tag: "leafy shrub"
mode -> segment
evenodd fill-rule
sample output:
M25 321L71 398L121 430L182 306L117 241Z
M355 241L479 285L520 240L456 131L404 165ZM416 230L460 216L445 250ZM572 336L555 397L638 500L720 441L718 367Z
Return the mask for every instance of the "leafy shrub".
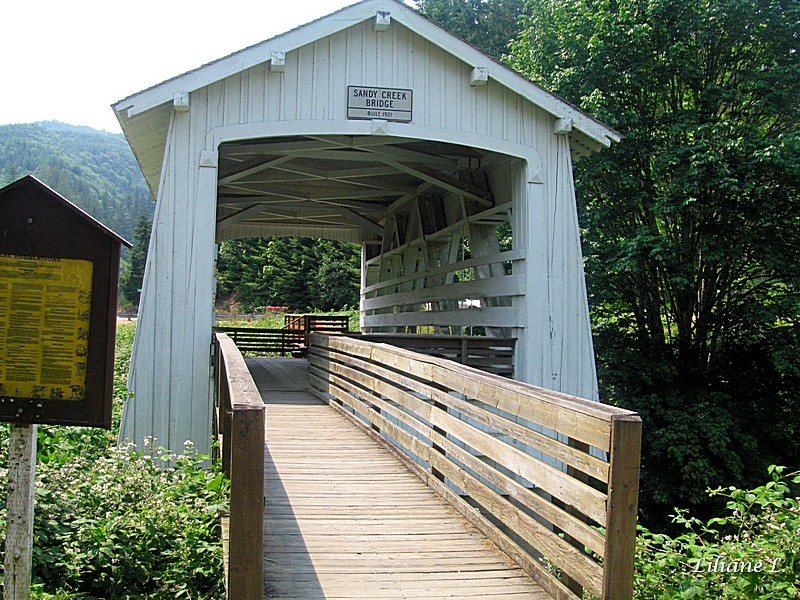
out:
M226 507L227 485L221 472L203 468L204 457L194 455L190 448L181 456L176 457L156 448L143 454L124 447L110 449L106 455L94 460L80 457L66 463L44 466L38 477L35 520L34 576L47 591L68 590L83 598L214 598L221 594L222 554L218 529L219 513Z
M772 481L749 491L732 487L713 490L709 494L727 499L728 516L714 518L705 523L679 510L673 521L685 528L685 532L675 537L654 533L641 526L637 540L637 558L636 597L644 599L678 598L682 599L705 598L738 599L800 598L800 502L796 487L800 482L800 473L784 474L784 468L773 466L769 468Z
M125 387L134 329L131 323L118 326L114 387L114 426L111 431L79 427L39 426L34 520L33 587L31 597L43 600L150 599L190 598L198 600L222 597L223 571L218 515L226 509L229 484L217 467L208 468L207 457L196 455L189 445L181 456L172 455L150 442L138 453L134 447L115 447L122 402L127 395ZM0 429L0 542L5 536L7 426Z

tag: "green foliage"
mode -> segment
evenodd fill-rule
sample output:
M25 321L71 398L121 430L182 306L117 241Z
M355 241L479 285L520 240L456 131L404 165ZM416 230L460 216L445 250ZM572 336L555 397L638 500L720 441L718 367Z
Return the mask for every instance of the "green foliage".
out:
M519 33L518 21L521 15L525 14L525 0L415 0L419 11L426 16L450 31L464 39L491 56L499 58L507 52L509 42Z
M145 213L141 213L137 221L133 233L133 245L129 253L128 261L123 268L120 280L120 291L122 296L133 305L138 307L140 299L149 244L152 222Z
M796 465L800 450L800 409L793 398L800 382L800 270L795 254L800 242L800 75L797 47L800 8L795 1L765 0L529 0L522 34L512 45L510 63L527 75L620 130L625 139L608 150L583 159L575 169L602 396L607 400L639 411L644 419L642 503L648 523L665 525L670 508L685 501L696 508L708 502L702 490L730 481L752 486L768 463Z
M330 311L359 305L360 281L360 250L357 246L326 240L318 240L314 246L314 254L317 263L316 274L310 282L310 291L312 295L312 309L320 311Z
M180 457L171 456L158 449L139 454L130 448L113 448L99 458L78 456L67 462L42 466L38 474L35 521L34 577L43 584L46 591L68 590L79 597L118 598L213 598L221 592L222 556L218 529L219 513L225 508L227 488L221 473L203 468L204 457L195 455L189 450Z
M92 428L49 426L38 426L37 479L34 531L33 570L34 583L32 597L45 600L110 598L127 599L217 598L222 596L222 552L218 527L219 515L226 508L229 485L217 468L208 469L208 458L196 455L189 446L181 456L171 455L151 444L138 453L131 447L115 448L121 405L127 394L125 387L134 330L132 322L118 325L114 381L114 428L111 432ZM0 538L5 534L5 507L7 479L3 468L0 473ZM4 464L7 451L7 426L0 429L0 449Z
M637 540L635 596L642 599L663 599L718 598L736 600L776 598L795 598L800 596L800 500L797 496L800 474L784 474L784 468L770 466L771 482L749 490L730 487L711 491L711 495L726 500L727 515L704 522L679 510L673 521L683 532L673 537L655 533L641 526Z
M141 213L152 217L154 204L138 165L123 135L53 122L42 122L33 124L9 125L0 126L0 188L28 174L32 174L126 239L130 239L137 219Z
M221 244L217 265L218 304L232 305L238 310L249 312L268 306L287 306L295 312L337 310L347 306L357 306L359 302L360 251L355 245L332 241L303 238L253 238L242 240L226 241Z

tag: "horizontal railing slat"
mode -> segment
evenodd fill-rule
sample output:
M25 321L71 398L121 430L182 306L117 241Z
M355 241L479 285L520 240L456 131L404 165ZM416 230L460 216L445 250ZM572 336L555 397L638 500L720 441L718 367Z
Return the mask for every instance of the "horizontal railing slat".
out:
M458 336L399 334L370 334L359 335L357 339L363 339L376 343L382 343L464 364L492 373L509 377L513 376L514 351L516 343L516 338L500 338L477 336Z
M423 382L384 368L378 364L372 365L368 362L354 357L351 363L362 369L369 370L373 374L413 390L449 407L489 427L502 434L519 437L526 436L526 443L534 449L542 452L603 482L608 482L608 463L590 454L571 447L542 433L525 427L503 416L486 410L479 406L472 406L469 402L435 388ZM327 360L331 358L320 350Z
M488 509L506 525L512 527L525 541L536 543L560 564L569 563L577 575L576 579L594 594L599 596L602 583L602 570L598 564L557 536L553 536L551 531L528 515L520 512L503 497L493 493L487 486L463 469L457 468L455 464L406 432L397 427L379 414L372 414L369 419L391 438L400 441L402 446L407 447L446 476L460 488ZM352 396L339 390L332 390L334 396L361 414L365 405L354 400ZM438 438L437 443L442 439L432 433L432 438ZM389 410L382 402L383 410Z
M610 415L623 412L597 403L599 408L585 407L586 401L505 379L497 380L490 374L476 372L455 363L381 344L370 347L359 347L356 340L346 339L336 341L343 351L439 385L469 397L479 397L483 403L516 417L533 421L546 428L557 431L606 452L609 450L610 424ZM325 347L326 341L320 341L320 346Z
M446 437L376 396L370 396L369 404L379 407L381 413L369 415L369 419L378 424L380 429L394 431L391 436L398 439L412 440L415 452L422 457L423 452L419 448L427 448L424 452L426 462L431 462L429 448L422 446L420 441L399 430L393 425L386 426L387 421L381 415L386 414L414 430L441 448L463 465L485 479L522 504L527 506L566 533L576 538L602 558L605 551L605 540L597 530L584 522L557 508L537 494L506 475L488 466L476 456L451 441ZM368 403L356 401L353 395L365 392L337 377L332 377L329 383L313 376L319 388L326 386L326 391L361 414L367 417ZM433 466L438 468L442 465L440 460Z
M565 502L580 502L584 513L599 524L605 522L605 495L554 467L545 463L518 449L497 439L491 435L471 426L458 418L399 389L386 382L375 380L368 374L362 373L342 364L331 363L331 372L361 384L365 390L372 389L378 394L394 400L424 420L454 436L477 451L503 465L549 493Z

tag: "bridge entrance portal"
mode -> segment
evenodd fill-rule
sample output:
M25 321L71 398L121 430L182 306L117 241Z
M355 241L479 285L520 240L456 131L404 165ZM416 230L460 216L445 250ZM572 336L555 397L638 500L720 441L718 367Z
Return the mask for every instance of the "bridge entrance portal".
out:
M148 436L177 451L189 439L204 453L211 439L211 333L213 317L215 247L219 241L256 236L301 236L354 242L362 246L361 323L364 332L478 334L516 338L514 376L522 381L596 400L596 380L572 177L572 161L620 139L616 133L453 36L398 0L366 0L119 101L113 107L157 201L129 381L133 396L126 404L120 436L139 443Z
M520 159L456 144L379 136L302 136L224 143L220 148L216 230L217 240L266 235L290 235L353 242L362 244L362 331L372 333L433 333L457 335L472 333L509 336L518 323L499 307L512 307L514 297L523 295L512 272L521 253L513 251L513 199L508 186L509 168ZM492 277L510 277L487 285L482 281Z

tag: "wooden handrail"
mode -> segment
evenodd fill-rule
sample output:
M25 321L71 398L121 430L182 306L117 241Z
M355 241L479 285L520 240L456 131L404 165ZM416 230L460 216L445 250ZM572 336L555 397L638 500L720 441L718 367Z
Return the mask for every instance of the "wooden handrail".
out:
M631 412L514 381L436 357L360 339L311 334L309 379L313 390L369 434L374 435L524 569L554 598L575 600L585 592L607 600L632 598L641 419Z
M267 328L228 326L216 326L214 331L227 333L240 351L253 355L278 355L305 356L308 343L308 334L313 331L320 331L326 333L348 333L348 317L344 315L285 315L285 326L281 328Z
M218 332L215 335L215 361L214 366L216 387L215 410L215 430L220 442L223 469L231 483L229 542L226 589L226 598L230 600L248 600L262 597L263 574L264 448L265 433L264 404L240 352L227 334Z

